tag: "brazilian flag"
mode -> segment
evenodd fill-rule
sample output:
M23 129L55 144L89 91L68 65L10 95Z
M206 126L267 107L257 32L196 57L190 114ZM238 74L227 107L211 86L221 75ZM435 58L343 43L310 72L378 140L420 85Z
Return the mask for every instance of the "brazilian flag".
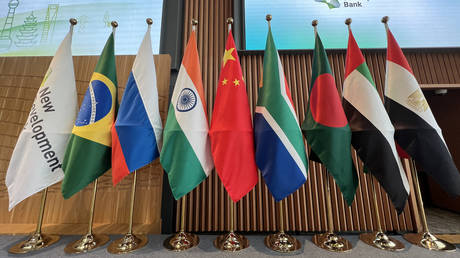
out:
M65 175L62 185L62 193L64 198L67 199L85 187L104 173L111 168L111 129L114 122L117 108L117 82L114 49L114 37L113 32L108 39L96 66L95 70L92 76L79 112L67 147L62 166Z

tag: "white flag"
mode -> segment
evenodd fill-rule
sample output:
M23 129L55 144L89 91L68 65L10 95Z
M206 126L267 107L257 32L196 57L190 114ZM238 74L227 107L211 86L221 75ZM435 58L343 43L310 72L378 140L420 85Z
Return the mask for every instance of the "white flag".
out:
M9 164L6 177L6 184L9 196L9 210L28 197L62 180L64 175L61 166L67 143L73 127L77 112L77 97L73 63L71 50L72 32L72 27L58 49L50 65L36 96L29 115L22 131L19 137Z

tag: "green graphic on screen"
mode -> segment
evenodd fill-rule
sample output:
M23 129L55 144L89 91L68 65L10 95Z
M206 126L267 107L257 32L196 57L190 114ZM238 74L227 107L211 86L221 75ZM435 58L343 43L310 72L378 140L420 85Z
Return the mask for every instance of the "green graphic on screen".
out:
M145 19L149 17L154 21L151 31L153 52L158 54L159 48L163 0L141 0L137 1L115 0L100 0L96 1L86 0L61 0L57 1L47 0L7 0L0 3L0 56L52 56L69 29L69 18L76 18L79 22L74 28L72 50L74 55L99 55L108 37L112 30L111 21L116 20L119 25L115 34L115 54L120 55L132 55L136 53L147 28Z
M311 23L315 18L319 21L318 30L326 48L340 49L346 48L348 36L347 28L344 23L345 19L350 17L354 20L351 25L355 38L361 48L386 48L386 36L384 27L380 20L384 16L390 16L389 26L402 48L427 48L460 47L460 31L459 27L460 21L460 0L371 0L352 1L334 0L244 0L246 50L264 50L267 31L267 23L265 19L266 14L273 14L271 24L276 44L278 49L313 49L314 35Z

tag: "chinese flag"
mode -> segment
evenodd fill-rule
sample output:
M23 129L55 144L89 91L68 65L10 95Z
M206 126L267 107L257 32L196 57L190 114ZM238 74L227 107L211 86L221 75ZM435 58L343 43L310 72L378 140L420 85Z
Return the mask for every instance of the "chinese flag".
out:
M215 162L215 168L229 195L234 202L238 201L244 196L257 184L258 178L255 158L253 130L249 105L246 90L246 86L243 77L237 52L231 30L229 32L222 64L222 69L220 74L211 122L210 134L212 155Z

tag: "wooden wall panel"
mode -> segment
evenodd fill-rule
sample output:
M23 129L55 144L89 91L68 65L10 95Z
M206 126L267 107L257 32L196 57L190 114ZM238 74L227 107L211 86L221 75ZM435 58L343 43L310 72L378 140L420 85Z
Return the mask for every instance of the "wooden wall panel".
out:
M8 213L8 195L4 180L9 161L18 136L28 115L37 90L50 63L52 57L0 57L0 233L27 233L34 230L38 215L41 194L37 194L27 199ZM60 190L60 182L49 189L44 218L44 231L65 234L80 234L85 232L89 216L89 207L93 184L87 187L68 200L63 199ZM124 233L127 229L129 214L129 205L132 175L123 180L114 188L111 181L111 171L102 176L99 181L94 220L96 232L119 233ZM160 214L162 187L162 171L158 160L138 171L137 191L134 216L135 230L143 232L159 233L161 224ZM155 56L159 95L160 112L164 122L166 117L169 89L170 65L171 60L169 55ZM80 56L74 58L74 64L79 103L81 102L97 62L98 56ZM120 100L134 60L134 56L116 56L116 62L119 87L118 96Z
M190 32L190 20L198 17L198 45L209 116L211 119L212 109L226 36L226 18L232 16L233 1L210 1L189 0L185 2L184 37L184 47ZM284 201L286 231L324 231L326 227L324 176L322 165L310 161L307 183ZM229 199L216 173L214 172L202 184L185 197L186 205L186 229L194 232L224 231L229 229ZM335 184L331 179L334 222L335 228L340 231L364 231L376 229L376 224L373 213L369 179L362 173L362 164L353 152L353 159L359 170L360 183L354 204L348 208ZM406 51L408 60L414 71L415 75L421 84L431 84L431 88L437 88L436 84L460 84L460 51L455 50L429 51ZM236 205L236 231L275 231L278 209L259 173L259 182L253 190ZM281 52L281 59L300 122L304 121L308 97L308 86L311 80L311 72L312 50L307 51ZM410 199L403 213L398 217L384 190L378 187L377 194L383 229L391 231L410 231L420 229L420 223L413 194ZM262 82L263 54L260 50L240 53L243 74L246 81L249 101L253 112L257 97L257 88ZM383 89L385 77L385 50L367 50L364 54L377 86L380 95L383 99ZM327 51L340 95L344 77L345 51ZM405 160L404 165L413 191L409 164ZM177 220L176 227L179 228L180 200L177 204Z

